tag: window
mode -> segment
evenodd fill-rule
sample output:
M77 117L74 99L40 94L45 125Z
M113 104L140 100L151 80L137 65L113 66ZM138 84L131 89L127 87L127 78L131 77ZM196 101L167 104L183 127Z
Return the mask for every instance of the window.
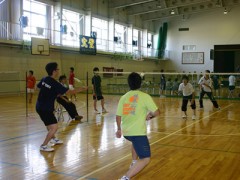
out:
M51 34L49 33L48 32L48 27L49 27L47 18L49 13L50 13L51 7L39 2L34 1L30 0L23 0L23 15L21 18L21 25L23 29L23 40L27 40L30 41L31 39L31 37L46 38Z
M127 41L126 43L127 35L127 31L128 33L127 29L129 29L125 26L119 24L115 24L115 33L114 37L115 47L115 51L120 52L127 52Z
M141 50L142 52L142 31L135 29L133 29L133 35L132 46L133 54L138 57L141 57L142 53Z
M76 12L64 9L62 11L62 24L60 29L62 38L62 45L64 45L74 47L79 47L79 43L80 27L80 19L82 15Z
M149 57L153 56L153 35L150 33L148 33L147 42L147 56L151 56Z
M106 51L108 50L107 45L108 47L108 21L97 18L92 18L92 32L95 32L96 33L96 37L97 49L103 50Z

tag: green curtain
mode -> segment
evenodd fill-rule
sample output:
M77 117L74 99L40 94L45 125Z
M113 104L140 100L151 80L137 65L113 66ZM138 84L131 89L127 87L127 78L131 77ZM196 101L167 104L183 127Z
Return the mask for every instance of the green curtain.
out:
M166 45L167 33L168 25L166 21L161 28L160 26L159 32L158 43L157 49L158 51L158 58L163 58L164 56Z

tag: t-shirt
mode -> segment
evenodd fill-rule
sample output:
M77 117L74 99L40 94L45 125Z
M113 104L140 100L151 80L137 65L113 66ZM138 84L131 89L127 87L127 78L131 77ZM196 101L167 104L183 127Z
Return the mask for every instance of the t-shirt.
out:
M148 111L155 112L158 108L152 99L151 96L145 93L138 90L133 90L128 92L120 98L120 100L118 104L116 116L121 116L122 122L122 131L124 136L138 136L145 135L147 134L146 125L146 118Z
M235 76L231 75L230 77L229 75L229 86L235 86L236 79Z
M97 97L98 96L102 96L101 85L101 77L98 75L94 75L92 78L92 84L94 87L94 91Z
M178 90L183 92L183 96L190 96L194 91L192 84L188 83L187 83L185 87L184 83L182 83L179 85L179 89Z
M37 85L38 88L40 88L40 90L37 101L36 108L36 109L46 111L54 111L54 103L57 96L65 94L68 90L69 89L65 87L57 81L51 77L49 76L43 78Z
M74 78L75 76L73 72L70 72L69 79L69 85L74 85Z
M211 87L212 86L212 82L211 78L207 79L203 76L204 77L201 77L198 83L200 86L201 84L201 86L205 92L211 92L211 88L210 88L205 85L202 84L206 84Z
M160 83L161 85L165 85L166 83L165 75L163 74L162 73Z
M34 89L35 83L36 85L36 80L34 76L27 76L27 88Z

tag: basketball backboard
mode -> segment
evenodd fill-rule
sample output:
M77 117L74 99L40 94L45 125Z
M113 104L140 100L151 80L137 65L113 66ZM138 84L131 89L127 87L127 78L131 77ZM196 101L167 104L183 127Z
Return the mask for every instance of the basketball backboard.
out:
M47 57L50 53L49 44L49 39L44 39L32 37L31 40L31 45L32 55L47 55Z

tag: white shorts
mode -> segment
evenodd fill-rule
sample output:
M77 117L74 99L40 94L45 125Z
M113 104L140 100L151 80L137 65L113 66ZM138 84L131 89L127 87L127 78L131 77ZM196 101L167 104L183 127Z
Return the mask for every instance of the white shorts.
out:
M69 88L70 90L74 90L74 89L73 85L69 84Z
M27 93L34 93L34 89L28 88L27 89Z

